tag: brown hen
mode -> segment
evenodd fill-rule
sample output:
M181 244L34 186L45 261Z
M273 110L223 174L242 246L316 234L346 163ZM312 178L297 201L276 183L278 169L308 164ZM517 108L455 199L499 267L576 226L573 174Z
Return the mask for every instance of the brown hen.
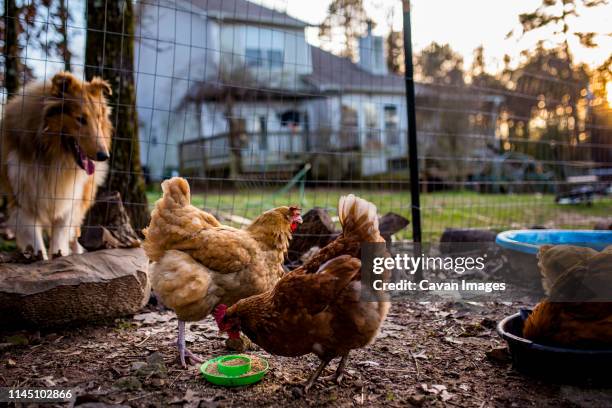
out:
M384 239L379 234L376 207L363 199L350 195L340 199L339 212L343 232L337 239L326 246L308 263L284 276L271 291L241 300L229 308L221 304L215 311L215 317L220 328L232 337L241 331L254 342L270 353L285 356L298 356L314 353L321 359L321 363L305 385L305 391L309 390L324 369L333 358L341 357L335 376L336 381L341 381L349 353L353 349L363 347L373 341L389 309L389 303L383 293L377 293L372 301L363 301L359 255L361 242L383 242L382 248L385 253Z
M233 304L243 298L261 293L271 289L283 274L282 264L293 232L302 221L298 207L281 207L265 212L244 229L238 229L222 225L210 214L191 205L189 184L182 178L175 177L162 183L163 197L158 200L152 213L149 227L144 230L145 239L143 246L149 258L153 261L151 276L153 289L164 305L174 309L179 320L178 346L181 365L186 366L186 358L197 362L202 360L185 348L184 321L198 321L206 317L219 304Z
M524 337L539 343L575 348L593 348L612 347L612 245L600 252L587 248L565 245L541 247L539 255L543 284L547 297L536 306L525 322L523 332Z

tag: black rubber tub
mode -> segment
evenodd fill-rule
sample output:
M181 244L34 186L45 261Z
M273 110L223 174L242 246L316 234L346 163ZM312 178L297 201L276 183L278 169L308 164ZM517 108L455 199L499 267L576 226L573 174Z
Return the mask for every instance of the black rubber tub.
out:
M526 310L505 318L497 326L498 333L508 344L512 359L514 368L523 373L538 377L545 380L564 383L592 383L600 385L612 385L612 349L602 349L592 350L563 348L538 344L522 337L523 323L525 318L531 311Z

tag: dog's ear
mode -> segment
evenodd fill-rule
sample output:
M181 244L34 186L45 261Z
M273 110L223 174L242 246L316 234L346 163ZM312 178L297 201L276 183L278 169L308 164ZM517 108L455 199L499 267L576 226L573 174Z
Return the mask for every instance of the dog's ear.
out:
M112 95L112 89L109 83L105 80L99 77L94 77L89 84L89 90L93 93L98 95L103 94L104 96L108 96Z
M68 72L63 71L56 74L52 79L52 88L51 92L53 96L59 97L63 97L68 94L69 95L78 95L80 86L79 81L74 75Z

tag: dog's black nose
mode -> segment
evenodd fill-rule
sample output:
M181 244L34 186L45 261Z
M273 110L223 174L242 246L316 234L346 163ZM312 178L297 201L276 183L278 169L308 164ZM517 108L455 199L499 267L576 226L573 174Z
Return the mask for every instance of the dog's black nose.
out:
M100 151L96 153L96 160L99 161L105 161L109 159L109 155L107 153Z

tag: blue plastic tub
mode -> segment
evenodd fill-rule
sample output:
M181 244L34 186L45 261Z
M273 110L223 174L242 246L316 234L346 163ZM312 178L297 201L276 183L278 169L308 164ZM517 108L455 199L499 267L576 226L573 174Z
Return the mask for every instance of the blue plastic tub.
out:
M529 254L537 254L540 245L550 244L553 245L559 245L563 244L590 247L601 252L607 246L612 244L612 231L576 230L511 230L499 233L496 238L496 242L499 246L512 251L516 251Z
M499 233L496 238L496 244L501 247L508 267L512 272L513 277L543 294L540 274L538 266L537 254L540 246L547 244L556 245L565 244L590 247L599 251L612 244L612 231L578 230L541 230L512 230Z

